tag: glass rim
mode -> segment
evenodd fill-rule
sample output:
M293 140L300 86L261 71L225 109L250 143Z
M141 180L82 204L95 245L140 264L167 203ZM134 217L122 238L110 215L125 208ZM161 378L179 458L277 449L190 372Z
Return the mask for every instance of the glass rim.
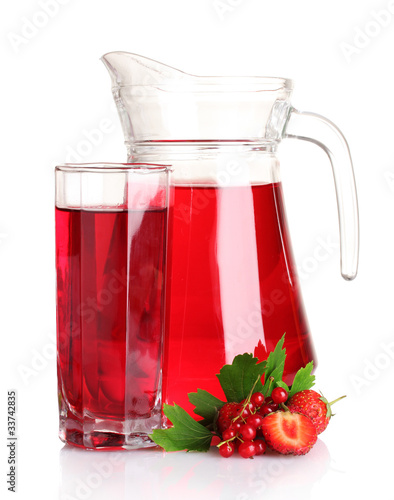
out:
M57 165L56 164L55 171L74 172L93 172L108 173L132 171L137 173L144 174L162 173L171 171L171 165L141 162L135 163L97 162L88 162L86 163L65 163Z

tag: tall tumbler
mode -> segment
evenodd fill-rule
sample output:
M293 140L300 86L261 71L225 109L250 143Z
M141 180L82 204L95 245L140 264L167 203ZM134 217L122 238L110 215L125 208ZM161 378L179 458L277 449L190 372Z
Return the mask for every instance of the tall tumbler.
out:
M60 440L87 449L108 448L140 448L154 446L148 435L155 429L161 427L162 384L162 360L164 329L164 298L168 189L168 168L162 165L134 164L68 164L56 167L56 232L58 389L60 422Z

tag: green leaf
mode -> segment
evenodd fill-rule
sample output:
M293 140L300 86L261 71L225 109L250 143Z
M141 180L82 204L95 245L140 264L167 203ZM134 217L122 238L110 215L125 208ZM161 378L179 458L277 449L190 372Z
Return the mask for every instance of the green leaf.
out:
M313 367L313 360L304 367L299 369L294 378L294 380L290 390L289 397L291 397L298 392L310 389L314 384L315 376L311 374Z
M264 379L265 381L263 389L263 392L266 397L270 396L275 385L282 380L283 373L286 356L286 349L283 349L285 334L284 334L277 344L274 350L269 355L267 360L267 364L264 373L265 377ZM274 379L272 383L270 380L271 376Z
M198 389L196 393L189 393L188 398L191 404L195 405L194 413L204 418L204 420L198 422L205 426L209 425L213 423L217 414L220 409L225 403L214 396L208 392L204 390Z
M290 389L287 384L283 381L276 381L276 386L280 387L284 389L289 393L290 391Z
M203 451L205 452L209 450L212 437L212 433L205 427L193 419L186 411L176 404L173 406L164 404L163 409L164 413L173 424L173 428L163 429L156 429L149 437L166 451L179 451L183 450L194 451Z
M244 353L235 357L231 365L224 365L217 376L228 402L239 402L246 398L257 378L263 374L266 364L265 362L259 363L257 358L254 358L252 354L248 353ZM255 387L255 391L261 391L263 386L260 380L259 380Z

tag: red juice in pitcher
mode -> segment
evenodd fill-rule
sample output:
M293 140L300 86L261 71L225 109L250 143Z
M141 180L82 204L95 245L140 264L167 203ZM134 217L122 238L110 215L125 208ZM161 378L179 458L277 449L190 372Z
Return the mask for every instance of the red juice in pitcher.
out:
M169 213L168 258L166 301L166 336L163 387L163 400L170 404L177 403L194 415L186 394L202 388L221 398L225 397L215 376L224 363L231 363L234 356L246 352L252 352L260 339L268 351L273 350L278 340L286 333L285 344L287 355L284 379L289 383L296 371L314 357L290 244L283 202L282 185L278 183L231 187L174 185L171 189Z
M149 419L154 411L158 411L160 421L160 404L161 374L159 361L162 352L163 304L164 299L163 282L167 209L137 210L96 210L62 209L56 208L57 312L58 346L58 373L61 429L65 440L83 446L83 434L90 422L106 421L104 432L99 433L95 443L93 431L91 446L120 446L124 444L121 437L116 441L116 434L125 435L125 420L137 422L141 419Z

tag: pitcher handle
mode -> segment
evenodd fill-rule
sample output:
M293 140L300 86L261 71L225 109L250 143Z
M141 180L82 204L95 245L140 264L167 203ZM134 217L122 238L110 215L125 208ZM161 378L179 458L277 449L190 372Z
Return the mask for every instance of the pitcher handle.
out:
M321 147L327 154L331 162L334 178L337 201L340 233L341 273L344 279L351 280L357 276L359 245L359 228L357 194L351 156L347 142L341 131L329 120L315 113L303 112L291 108L283 133L283 138L294 138L311 142Z

